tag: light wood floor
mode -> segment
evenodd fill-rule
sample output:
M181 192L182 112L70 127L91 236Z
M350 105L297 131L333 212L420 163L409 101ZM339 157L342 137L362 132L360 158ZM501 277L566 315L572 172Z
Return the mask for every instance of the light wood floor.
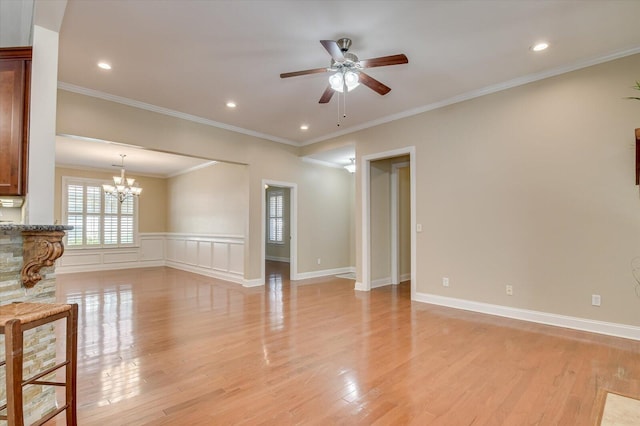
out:
M266 288L245 289L238 285L167 268L58 275L59 300L80 304L78 391L79 425L369 424L466 425L596 425L605 390L640 398L640 342L608 337L411 302L408 284L377 289L367 293L353 291L353 280L331 278L289 283L287 270L271 262Z

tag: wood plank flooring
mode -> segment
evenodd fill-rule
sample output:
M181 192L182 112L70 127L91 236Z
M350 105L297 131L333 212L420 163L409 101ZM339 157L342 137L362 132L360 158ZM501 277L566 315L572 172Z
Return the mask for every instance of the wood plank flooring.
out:
M408 284L380 288L367 293L353 291L353 280L332 278L290 282L283 264L269 262L266 287L246 289L241 286L169 268L157 268L62 275L57 276L59 301L79 303L78 424L82 425L225 425L351 424L482 425L596 425L606 390L640 398L640 342L614 338L434 306L410 301Z

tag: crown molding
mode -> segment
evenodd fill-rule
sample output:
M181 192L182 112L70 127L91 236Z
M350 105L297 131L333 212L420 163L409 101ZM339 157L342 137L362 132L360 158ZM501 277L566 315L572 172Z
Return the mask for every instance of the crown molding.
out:
M335 168L339 169L345 167L342 165L326 161L316 159L309 157L301 157L302 161L308 163L316 164L328 167Z

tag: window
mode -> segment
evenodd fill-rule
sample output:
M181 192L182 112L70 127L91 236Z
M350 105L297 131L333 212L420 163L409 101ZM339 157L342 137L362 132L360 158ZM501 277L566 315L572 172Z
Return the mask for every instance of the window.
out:
M283 216L284 206L284 191L280 190L268 191L268 242L275 244L283 244L283 232L284 220Z
M82 179L63 177L63 221L75 229L67 231L67 247L117 247L135 244L135 240L137 217L137 200L133 197L129 197L122 203L112 196L105 195L102 189L102 181L87 179Z

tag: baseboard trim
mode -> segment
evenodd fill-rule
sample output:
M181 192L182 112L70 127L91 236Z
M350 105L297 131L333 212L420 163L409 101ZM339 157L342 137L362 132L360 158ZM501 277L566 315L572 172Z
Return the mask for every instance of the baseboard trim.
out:
M363 283L356 281L355 283L354 290L359 291L369 291Z
M259 278L255 278L257 279L244 279L242 285L247 288L255 287L264 286L265 283Z
M385 278L380 278L372 281L371 285L371 289L385 286L390 285L391 285L392 282L391 277L383 277Z
M293 280L299 280L329 276L343 274L347 273L354 272L354 267L344 267L342 268L338 268L307 272L297 273L296 276L291 278Z
M640 340L640 327L581 318L523 309L509 307L442 296L423 293L416 293L413 299L414 301L476 312L532 322L548 325L567 328L635 340Z

